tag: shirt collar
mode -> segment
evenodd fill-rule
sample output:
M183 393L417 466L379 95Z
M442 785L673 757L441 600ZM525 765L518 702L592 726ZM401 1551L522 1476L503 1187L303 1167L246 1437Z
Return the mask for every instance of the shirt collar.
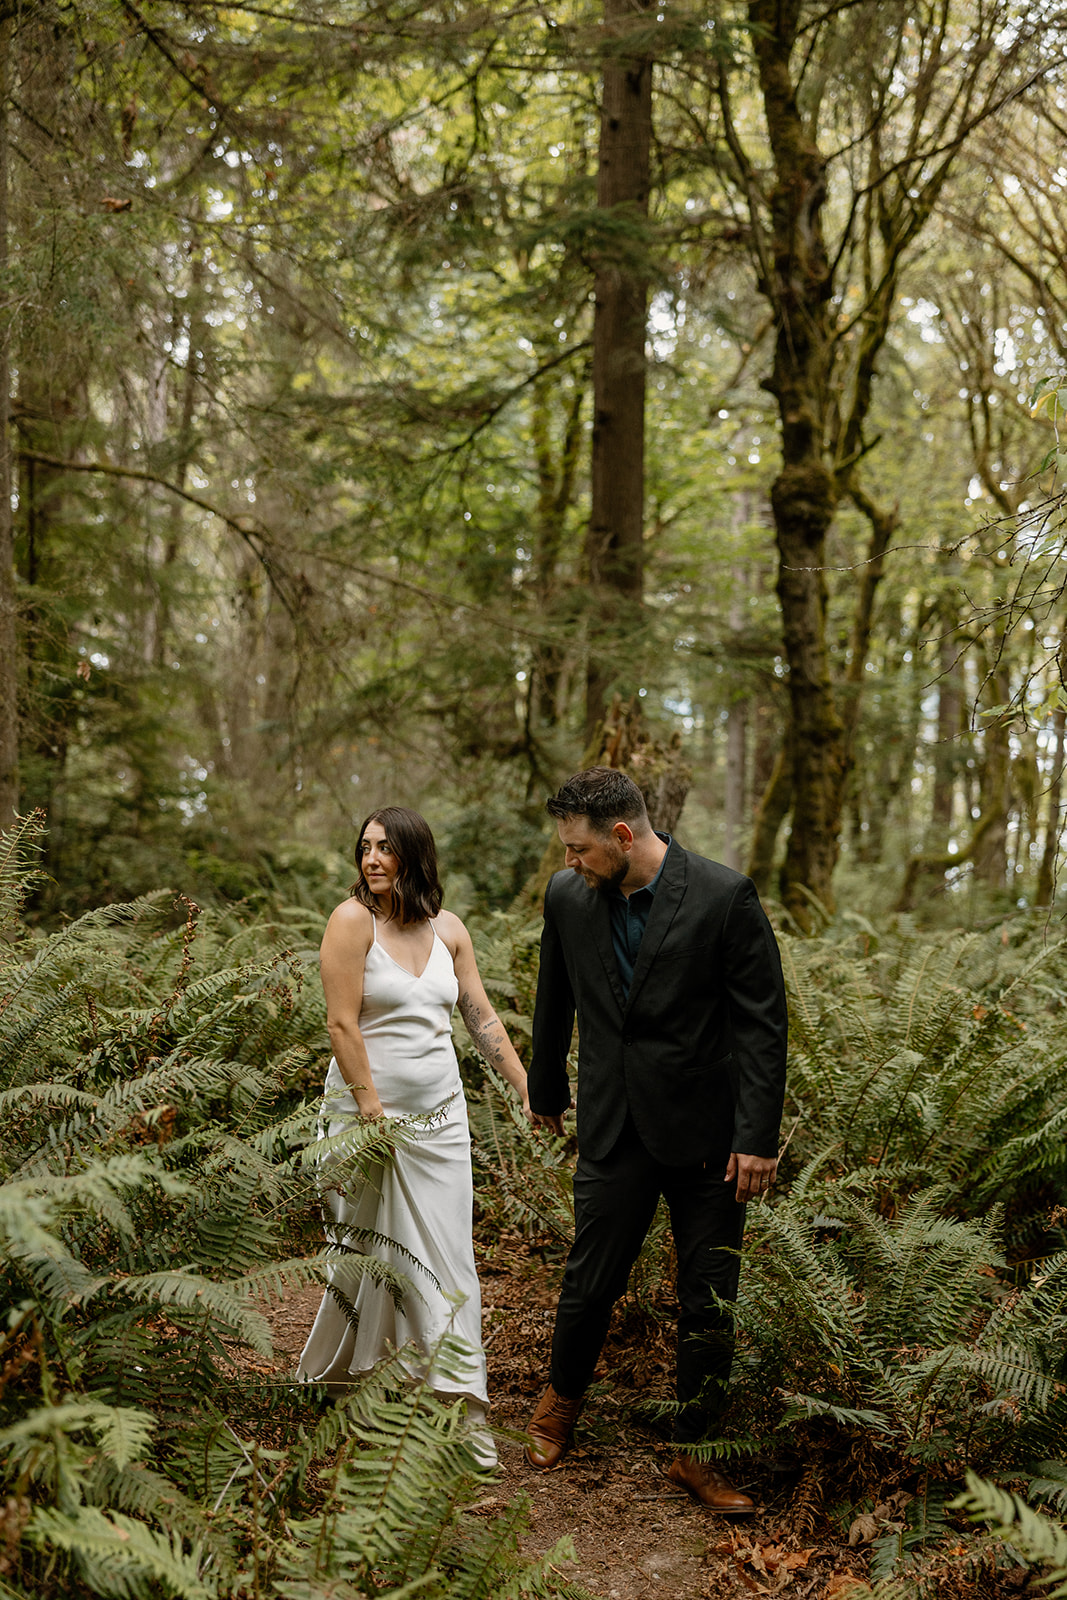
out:
M632 891L629 896L625 895L620 888L616 887L612 892L612 897L627 903L634 895L645 893L654 896L665 866L667 858L665 854L659 868L653 878L646 884ZM657 837L663 841L668 847L668 852L672 842L672 836L654 829Z

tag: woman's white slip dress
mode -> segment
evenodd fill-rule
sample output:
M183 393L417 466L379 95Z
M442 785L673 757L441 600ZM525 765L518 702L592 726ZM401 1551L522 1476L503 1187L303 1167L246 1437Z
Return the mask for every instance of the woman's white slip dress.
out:
M389 1293L341 1259L330 1268L330 1280L354 1306L359 1322L354 1331L335 1295L327 1289L298 1365L298 1378L325 1383L335 1395L384 1357L409 1344L427 1358L446 1332L462 1341L469 1353L462 1366L428 1372L434 1392L468 1397L472 1418L483 1416L487 1404L486 1365L481 1342L481 1300L472 1244L472 1175L466 1105L449 1023L459 989L449 951L435 931L428 963L418 977L394 960L377 940L376 931L366 959L360 1026L376 1088L387 1117L436 1114L430 1125L413 1127L391 1162L379 1166L349 1195L333 1190L326 1196L334 1224L326 1230L329 1241L376 1255L405 1276L412 1285L398 1308ZM328 1069L319 1137L337 1137L359 1119L358 1107L333 1058ZM427 1376L428 1362L409 1351L408 1368L415 1377Z

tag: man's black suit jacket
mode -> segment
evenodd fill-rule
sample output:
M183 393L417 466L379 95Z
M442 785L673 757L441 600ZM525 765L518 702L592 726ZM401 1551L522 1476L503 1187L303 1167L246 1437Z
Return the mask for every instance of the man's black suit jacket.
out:
M628 996L624 996L613 948L608 900L570 869L554 875L546 894L529 1082L531 1108L540 1114L559 1115L571 1103L566 1061L577 1012L579 1042L577 1116L579 1148L590 1160L604 1159L618 1139L628 1108L639 1135L652 1157L667 1165L727 1162L731 1151L769 1158L777 1153L784 1089L787 1042L786 1002L778 945L751 881L736 871L686 851L672 841L655 892Z

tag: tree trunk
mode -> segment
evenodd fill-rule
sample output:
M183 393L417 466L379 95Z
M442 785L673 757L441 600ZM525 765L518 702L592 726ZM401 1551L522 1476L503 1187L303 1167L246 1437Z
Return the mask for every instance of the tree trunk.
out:
M644 431L646 372L645 346L648 284L644 231L648 208L652 106L652 61L648 55L629 56L624 51L628 23L642 25L651 0L604 0L604 18L609 52L605 57L597 187L597 209L611 215L598 248L593 339L593 415L591 470L591 509L586 549L591 601L590 638L586 699L587 737L603 717L610 685L618 677L621 657L632 658L643 593Z
M538 480L538 495L534 537L533 581L537 612L542 622L559 626L559 636L536 642L534 647L529 695L534 733L541 728L554 728L562 715L561 692L565 662L562 621L558 616L559 590L559 567L566 530L567 515L573 503L582 435L581 418L583 386L577 383L565 407L563 435L557 450L552 447L552 401L559 390L547 377L534 386L531 426Z
M777 837L783 821L789 812L793 793L791 748L787 737L780 748L755 816L747 870L761 898L767 895L770 889Z
M955 782L959 758L958 749L962 719L962 695L959 671L960 644L957 636L946 629L940 641L937 738L934 754L934 770L929 849L945 852L951 835L954 810Z
M852 764L855 738L859 722L862 692L872 636L876 594L884 576L886 555L900 521L899 507L887 509L880 506L856 484L851 484L850 494L857 507L868 520L871 530L866 556L860 572L848 645L842 712L846 731L847 753L845 779Z
M18 379L13 408L19 434L18 499L25 591L22 613L22 796L48 815L46 865L59 871L64 843L61 793L72 729L78 717L71 612L54 601L69 579L62 569L61 534L70 517L68 475L61 462L77 457L86 416L91 334L57 317L46 299L39 316L19 318L11 352ZM53 8L40 6L20 28L14 49L18 81L20 178L10 197L13 234L40 263L41 241L35 236L41 217L59 214L71 177L61 154L60 128L69 112L73 62L72 32L69 20Z
M977 880L993 888L1005 888L1007 880L1007 827L1012 795L1009 726L1001 717L993 716L987 720L983 738L984 748L979 803L982 824L981 841L974 853L974 870ZM995 704L1003 704L1010 698L1010 691L1003 675L998 672L989 680L988 693Z
M1051 906L1055 895L1056 875L1062 829L1061 800L1063 783L1067 710L1061 703L1053 713L1054 743L1051 774L1046 799L1045 836L1035 895L1035 903L1040 906Z
M197 398L203 379L197 347L206 343L208 325L204 319L203 294L206 261L198 238L191 262L187 314L183 319L176 318L173 339L176 345L184 332L188 342L188 353L182 378L176 438L176 452L171 477L180 490L184 488L192 465L195 441L194 424ZM185 507L179 496L171 495L167 511L168 531L159 551L154 575L157 600L155 610L149 619L150 634L147 659L159 667L164 665L170 649L173 626L171 607L172 576L180 553ZM154 442L161 445L171 424L165 404L162 410L162 436Z
M834 906L832 879L839 848L840 810L847 768L846 729L835 702L826 637L827 590L824 576L826 535L835 514L838 492L836 480L823 458L830 301L833 273L824 244L821 215L827 192L824 159L805 129L792 80L790 61L799 16L797 0L751 0L749 16L775 170L771 207L769 280L762 285L775 310L776 328L773 374L765 383L777 400L781 424L782 467L770 490L779 556L778 592L789 673L793 765L793 819L782 877L783 903L800 927L811 928L813 899L829 912Z
M746 775L748 734L748 701L734 701L728 710L726 768L724 792L724 812L725 834L723 853L724 864L741 871L742 857L742 838L745 816Z
M665 743L656 740L645 728L639 699L624 704L616 694L604 721L599 724L583 755L581 771L596 764L627 772L642 792L653 829L673 834L679 820L692 781L692 770L684 756L678 732ZM565 865L563 848L553 831L538 868L514 902L513 909L533 912L539 910L550 878Z
M783 731L781 725L783 708L776 699L769 697L761 685L750 700L751 768L749 779L750 802L753 816L772 778L783 739Z
M735 870L742 869L742 844L746 821L746 806L749 722L751 710L751 698L735 696L728 707L725 780L723 805L724 825L723 862ZM739 563L733 566L728 626L733 650L744 630L747 575L745 567ZM751 515L748 493L742 492L734 497L734 532L737 536Z
M0 308L0 828L9 826L17 810L19 798L18 756L18 700L19 680L17 630L17 600L14 559L14 527L11 496L12 484L10 422L10 309L6 306ZM0 283L8 284L8 126L11 23L7 16L0 21Z

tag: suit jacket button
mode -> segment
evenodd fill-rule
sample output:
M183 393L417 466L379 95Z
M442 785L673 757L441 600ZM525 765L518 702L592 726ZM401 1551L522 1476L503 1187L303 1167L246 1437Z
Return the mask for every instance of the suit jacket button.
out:
M634 1035L631 1033L625 1033L622 1041L624 1045L628 1046L634 1044Z

